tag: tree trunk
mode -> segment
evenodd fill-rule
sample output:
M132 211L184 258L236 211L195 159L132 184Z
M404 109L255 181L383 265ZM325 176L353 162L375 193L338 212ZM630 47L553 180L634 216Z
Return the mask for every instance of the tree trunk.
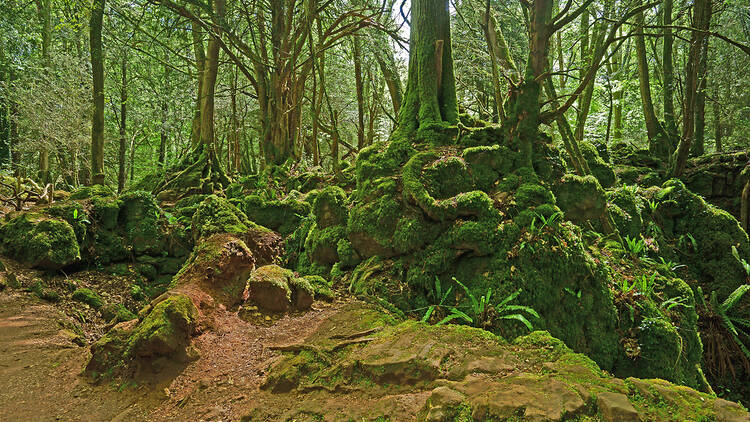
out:
M92 157L91 168L92 184L104 184L104 170L103 166L104 156L104 75L103 70L104 60L102 46L102 27L104 7L105 0L94 0L90 20L90 40L92 75L93 75L93 99L94 111L92 121L92 138L91 151Z
M126 178L126 164L125 159L127 147L126 127L127 117L127 87L127 53L123 51L123 56L121 64L120 118L119 133L118 170L118 194L124 190Z
M512 107L509 111L510 119L505 123L511 125L511 135L518 147L522 157L521 165L533 169L533 145L537 139L541 107L540 100L542 78L549 65L548 61L551 32L551 24L553 5L553 0L535 0L533 4L530 20L530 41L529 56L523 81L511 93Z
M52 66L51 61L51 33L52 29L51 22L51 0L40 0L38 3L38 11L42 26L42 55L44 67L44 72L49 75ZM39 179L44 186L49 182L50 177L49 158L49 151L47 145L43 145L40 150L39 165ZM42 141L46 144L47 140Z
M644 12L640 11L635 16L635 21L638 26L635 41L639 82L639 86L643 110L649 144L652 151L656 151L660 149L654 143L659 132L659 124L656 116L651 94L648 63L647 61L644 31Z
M694 141L690 151L693 156L702 156L705 152L705 108L708 73L708 55L709 39L706 35L702 41L698 70L698 87L695 102L695 130Z
M357 105L357 149L360 150L365 147L365 124L364 122L365 114L364 93L362 71L361 65L362 57L359 36L354 34L353 39L353 52L354 70Z
M712 12L712 0L696 0L693 7L693 26L699 30L692 32L685 78L685 99L683 107L683 114L684 118L682 139L675 154L671 173L671 177L681 177L684 171L695 133L695 108L697 100L698 78L701 50L707 39L706 31L708 30Z
M503 121L505 118L505 113L503 104L498 65L498 52L499 48L497 39L496 26L497 26L495 18L491 15L490 8L490 4L488 0L484 11L481 18L481 22L489 55L495 105L494 110L494 114L495 122Z
M191 146L195 149L199 147L201 138L201 113L203 97L203 82L205 66L205 53L203 41L203 35L200 24L191 21L193 45L197 75L197 84L196 101L192 123L191 132Z
M218 73L220 44L219 46L218 34L211 33L209 39L208 46L206 52L205 64L202 87L201 120L201 136L200 138L202 147L207 154L211 166L216 161L215 138L214 113L215 87ZM223 0L213 0L215 9L223 11Z
M436 126L453 125L458 122L458 114L451 45L450 26L450 18L448 8L448 0L412 0L412 22L410 40L410 54L407 86L399 116L399 126L394 135L401 138L409 138L424 129L436 130ZM432 138L430 134L424 133L423 139Z
M678 135L677 134L676 116L673 99L674 97L674 82L673 51L673 44L674 38L672 30L669 26L672 24L673 0L663 0L662 12L663 32L663 52L662 56L663 68L663 96L664 118L665 129L670 139L670 147L675 148L671 140L676 139Z
M168 138L167 123L169 106L168 99L170 96L170 73L171 68L165 64L164 69L164 90L163 97L161 100L161 114L160 137L158 156L158 160L157 161L160 169L163 170L166 165L166 158ZM165 51L165 62L168 57L168 52Z
M713 102L713 112L715 121L714 125L715 137L715 146L716 152L722 152L723 148L722 142L723 132L722 122L721 115L721 108L717 98ZM718 96L718 89L717 94Z
M381 39L378 44L379 51L374 54L382 73L391 98L392 106L396 119L399 114L402 101L402 91L401 80L398 74L392 48L386 39Z

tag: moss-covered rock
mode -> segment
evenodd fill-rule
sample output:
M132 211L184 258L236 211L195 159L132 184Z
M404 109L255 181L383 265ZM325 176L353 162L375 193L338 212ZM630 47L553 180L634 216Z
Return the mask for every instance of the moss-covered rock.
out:
M123 358L137 357L142 358L147 357L151 358L160 357L180 357L187 356L187 349L191 337L195 330L198 311L190 298L183 295L173 295L156 304L144 319L140 321L127 338L123 353Z
M231 234L223 233L213 235L202 240L196 247L180 271L175 275L170 284L170 288L198 288L202 291L208 293L212 299L228 307L233 306L241 302L246 281L253 268L260 262L244 241Z
M306 310L310 308L316 295L319 294L325 298L331 298L330 285L321 277L312 276L304 277L297 277L293 271L274 265L268 265L257 268L252 272L248 281L246 295L247 301L265 310L273 312L287 312L293 310Z
M593 174L604 188L608 188L614 185L617 180L615 173L611 166L601 158L595 146L586 141L581 141L579 145L581 153L586 161Z
M312 206L292 195L288 196L282 200L264 200L260 195L250 195L245 197L242 203L242 209L251 221L273 230L277 231L284 236L291 234L301 223L301 219L309 214Z
M97 197L109 197L115 195L114 191L110 188L104 185L94 185L90 186L85 186L81 187L75 191L70 195L70 199L77 200L87 199Z
M215 195L209 195L198 207L192 218L191 229L194 241L197 243L199 239L218 233L229 233L242 236L246 234L252 229L256 229L260 227L248 219L246 215L234 205L224 198L219 197Z
M30 212L16 213L0 227L0 249L6 255L35 267L46 269L57 270L77 262L80 258L80 249L73 229L66 221Z
M670 257L675 261L686 263L705 292L717 291L719 298L725 298L740 285L745 282L747 275L742 266L732 255L732 245L737 249L741 259L750 260L750 243L747 235L740 226L737 220L727 212L707 203L704 199L687 189L681 181L672 179L663 184L661 189L655 195L656 206L653 218L661 229L659 248L668 256L670 250L675 250Z
M721 420L725 418L747 418L747 413L738 405L661 380L617 379L604 372L587 357L574 353L561 341L542 331L536 331L509 343L483 330L456 325L435 326L409 321L397 324L389 316L362 304L347 305L326 318L306 339L283 351L283 357L272 365L261 388L259 402L273 402L274 406L257 405L243 420L276 420L285 415L300 415L351 420L413 420L476 420L624 420L623 415L636 420L662 421L681 420ZM312 392L304 402L295 401L279 406L286 397L295 397L302 391ZM356 394L357 399L349 406L348 394Z
M603 216L606 210L606 200L605 193L597 179L591 175L583 177L572 174L566 174L554 188L557 204L564 213L566 218L578 224L597 219Z
M639 237L643 227L642 212L645 206L641 197L637 194L638 186L624 186L607 191L607 200L609 204L617 207L618 211L611 214L615 224L622 236L627 236L634 239Z
M104 305L104 301L99 294L92 290L88 288L79 288L74 291L72 295L72 299L90 306L91 308L99 310Z
M100 310L103 319L111 323L119 323L132 320L138 318L135 314L126 308L123 304L118 303L103 306Z
M304 247L309 261L319 265L329 267L340 260L338 253L338 242L346 237L347 230L346 226L348 215L346 193L340 188L333 185L320 191L315 197L312 208L314 220L306 237Z
M159 255L165 248L164 239L161 229L161 211L152 195L144 191L136 191L126 193L120 197L121 205L118 222L124 233L124 237L128 244L136 255L145 254Z

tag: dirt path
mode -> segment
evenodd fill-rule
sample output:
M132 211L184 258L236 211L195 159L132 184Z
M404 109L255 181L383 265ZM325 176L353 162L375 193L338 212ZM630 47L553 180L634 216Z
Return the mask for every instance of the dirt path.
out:
M286 315L272 323L256 324L248 323L229 313L218 319L215 327L194 340L201 357L175 373L166 370L142 377L133 383L125 384L114 382L104 385L93 385L80 375L89 357L88 348L75 345L70 334L64 327L68 318L53 305L41 301L32 295L15 291L0 292L0 415L1 421L236 421L254 406L265 371L278 354L269 347L298 342L316 328L320 322L342 307L343 303L316 303L313 310L302 314Z
M126 408L133 406L135 417L146 415L149 406L155 406L154 400L150 400L151 392L139 389L132 389L117 393L116 387L111 385L93 386L79 376L88 356L88 349L73 344L72 337L63 327L67 317L51 305L42 302L28 294L13 292L1 292L0 297L0 402L2 406L0 421L75 421L112 420Z

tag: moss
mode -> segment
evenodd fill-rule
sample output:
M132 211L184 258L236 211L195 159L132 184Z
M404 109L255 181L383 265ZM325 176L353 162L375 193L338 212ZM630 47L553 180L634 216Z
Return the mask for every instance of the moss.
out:
M358 254L365 259L376 255L389 256L394 254L392 240L395 230L403 212L402 202L399 197L398 186L395 180L391 178L383 178L377 184L371 185L372 193L359 201L355 202L348 219L347 226L348 237Z
M337 254L341 264L345 268L351 268L357 265L361 260L356 250L353 248L351 243L348 239L342 238L337 243Z
M606 208L606 202L605 193L597 179L591 175L583 177L572 174L566 174L555 187L555 193L557 200L557 204L562 209L565 214L566 218L578 224L597 219L604 215Z
M607 192L607 201L612 204L618 207L622 212L613 213L613 217L615 224L622 235L637 238L640 234L643 227L642 212L644 205L642 199L636 193L637 187L621 187Z
M91 219L81 203L74 201L66 201L62 202L57 202L44 209L44 214L66 221L74 230L78 243L82 245L86 240L88 227L91 223Z
M93 197L91 201L92 209L92 216L94 221L99 225L101 229L110 231L115 229L117 226L119 211L121 203L117 198L111 197Z
M70 199L76 200L87 199L95 197L107 197L112 196L115 194L113 190L108 187L104 185L94 185L90 186L85 186L81 187L71 194Z
M38 280L32 284L29 289L32 292L39 298L46 301L54 303L60 301L60 295L55 291L47 287L41 280Z
M99 294L92 290L87 288L78 288L72 295L72 299L74 300L88 305L94 309L100 309L104 305L104 301Z
M100 311L103 318L110 323L118 323L132 320L137 318L137 316L126 308L124 305L117 303L119 304L112 304L101 307Z
M317 224L313 224L305 242L305 249L311 262L326 266L330 266L339 261L338 250L338 242L346 237L346 227L341 225L331 226L321 229L318 228Z
M264 200L258 195L249 195L244 198L241 208L251 221L276 231L286 236L292 233L299 225L303 217L307 216L311 210L311 206L305 202L299 200L292 196L289 196L282 200L272 200L268 201Z
M345 225L347 220L347 198L345 193L339 186L328 186L319 192L313 203L312 209L317 225L320 229L324 229L328 227Z
M728 213L709 204L702 198L688 190L681 181L673 179L664 183L654 198L657 204L653 217L654 221L659 225L663 236L659 243L661 249L675 248L679 253L679 261L688 265L688 269L702 287L705 293L716 290L720 299L725 298L740 285L744 283L747 275L739 262L732 256L731 249L734 245L743 259L750 261L750 243L747 235L741 228L737 220ZM696 241L694 246L690 237ZM677 261L677 255L672 259Z
M124 231L125 238L134 253L138 255L146 253L157 255L165 248L160 223L161 211L152 195L144 191L136 191L126 193L120 197L121 205L118 222Z
M45 217L39 214L31 213L20 213L12 217L0 227L0 250L8 256L38 268L56 270L77 262L80 258L79 246L73 229L66 221Z
M334 294L332 290L332 284L322 277L320 276L310 275L312 276L305 276L303 277L312 288L314 293L314 297L327 300L331 300L334 298Z
M230 233L240 235L245 235L251 229L259 228L260 227L248 219L244 213L225 199L214 195L210 195L202 202L193 216L192 221L191 229L194 241L196 242L200 239L218 233Z
M473 184L480 190L487 191L493 187L497 180L503 176L508 174L514 169L517 160L516 153L505 146L501 145L493 145L491 146L482 146L466 148L462 153L462 156L467 163L472 177Z
M617 181L615 173L611 166L602 159L594 145L586 141L581 141L579 145L581 153L589 166L592 173L604 188L608 188L614 185Z
M520 209L525 209L535 207L544 204L550 204L555 205L556 201L555 197L549 189L539 184L529 183L525 183L519 187L515 193L515 202Z
M174 357L184 354L195 328L198 312L190 298L183 295L175 295L167 298L155 305L151 311L136 327L128 337L124 350L124 357L157 357L161 356Z

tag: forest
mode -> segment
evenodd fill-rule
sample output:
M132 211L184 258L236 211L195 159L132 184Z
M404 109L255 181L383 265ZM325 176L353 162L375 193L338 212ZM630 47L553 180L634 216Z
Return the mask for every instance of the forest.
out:
M0 3L0 421L60 420L66 421L750 421L750 137L750 0L5 0Z

